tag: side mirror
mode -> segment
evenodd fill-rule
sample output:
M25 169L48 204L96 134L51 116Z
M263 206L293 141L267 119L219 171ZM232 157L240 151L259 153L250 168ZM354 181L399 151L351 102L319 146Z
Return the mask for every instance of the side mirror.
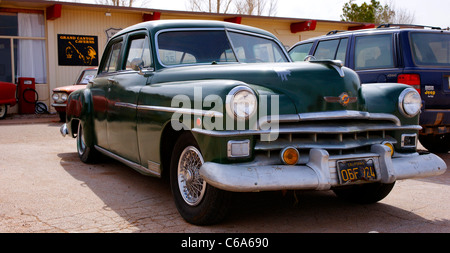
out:
M131 62L131 68L136 71L139 71L141 73L144 66L144 61L140 58L134 58Z

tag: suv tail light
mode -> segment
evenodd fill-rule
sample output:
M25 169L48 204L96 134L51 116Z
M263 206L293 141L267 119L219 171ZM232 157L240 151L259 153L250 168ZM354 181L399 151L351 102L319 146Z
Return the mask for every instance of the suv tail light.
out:
M419 93L420 95L420 75L418 74L399 74L398 77L397 82L399 83L406 84L412 86L412 88L416 89Z

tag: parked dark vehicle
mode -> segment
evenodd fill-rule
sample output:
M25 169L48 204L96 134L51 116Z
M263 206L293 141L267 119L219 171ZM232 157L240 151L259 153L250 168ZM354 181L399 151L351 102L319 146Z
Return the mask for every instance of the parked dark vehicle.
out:
M421 101L416 90L404 84L378 84L361 86L356 72L333 61L325 61L293 63L279 40L272 34L260 29L226 22L210 21L165 20L141 23L125 29L113 36L106 46L96 78L83 89L72 92L68 98L66 123L61 127L61 133L76 138L78 155L83 162L93 162L100 153L118 160L145 175L160 177L168 176L177 209L184 219L194 224L204 225L218 222L225 217L232 197L231 192L248 192L286 190L333 190L338 196L360 203L374 203L387 196L397 180L410 178L440 175L446 171L445 161L433 154L416 152L418 123Z
M16 94L16 85L12 83L4 82L0 82L0 119L4 119L5 118L7 114L8 106L13 106L17 103Z
M378 83L395 82L407 84L417 90L421 95L423 105L420 117L420 124L423 128L419 133L419 139L423 146L433 152L447 152L450 148L450 32L441 30L437 28L427 29L395 27L383 24L380 28L355 31L334 31L324 36L314 38L299 42L288 51L293 61L303 61L307 55L312 55L316 60L327 59L340 60L346 66L355 70L359 75L362 84L369 83Z

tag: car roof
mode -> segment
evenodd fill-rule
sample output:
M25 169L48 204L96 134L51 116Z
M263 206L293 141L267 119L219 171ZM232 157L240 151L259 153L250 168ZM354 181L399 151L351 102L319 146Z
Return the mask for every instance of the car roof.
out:
M113 38L124 34L133 31L143 29L149 30L151 34L155 34L159 31L169 29L177 29L190 28L223 29L231 29L251 32L261 34L276 39L274 35L267 31L257 28L249 26L222 21L206 20L157 20L155 21L149 21L136 24L122 30L113 36Z
M350 31L346 31L334 30L325 35L319 36L301 41L295 44L292 48L299 44L302 44L316 41L317 40L337 38L342 37L359 34L367 34L386 33L409 32L413 31L418 32L441 33L445 33L450 34L450 32L442 30L437 27L428 27L429 29L422 29L409 27L405 28L398 27L394 25L390 26L383 25L376 28L365 29ZM428 26L418 26L426 28Z

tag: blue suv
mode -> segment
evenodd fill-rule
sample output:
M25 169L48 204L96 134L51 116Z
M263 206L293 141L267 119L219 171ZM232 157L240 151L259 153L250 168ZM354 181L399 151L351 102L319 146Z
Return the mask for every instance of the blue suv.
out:
M369 83L402 83L407 84L418 90L421 95L423 105L419 123L423 128L420 132L419 139L422 145L430 151L435 152L446 152L450 150L450 32L441 30L437 28L428 29L408 28L393 28L388 25L378 27L380 28L355 31L333 31L324 36L314 38L302 41L295 45L288 51L293 61L303 61L306 57L321 60L329 59L342 61L344 65L356 71L359 75L362 84Z

